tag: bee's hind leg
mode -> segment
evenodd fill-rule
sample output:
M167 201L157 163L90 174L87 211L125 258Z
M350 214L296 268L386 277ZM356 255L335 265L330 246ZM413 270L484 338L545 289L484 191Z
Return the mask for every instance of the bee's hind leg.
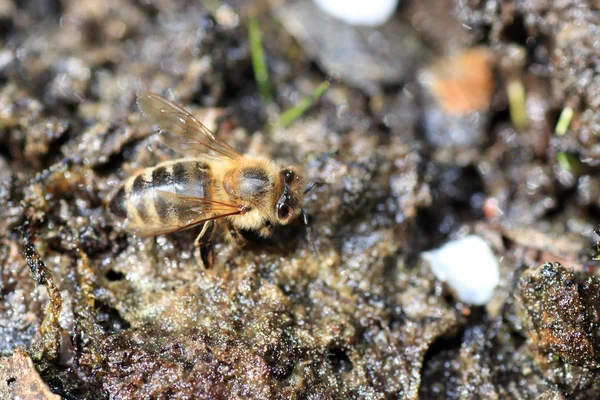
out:
M198 264L202 263L205 269L210 269L213 267L215 258L214 251L214 247L212 241L215 232L216 224L214 221L208 221L204 223L201 231L194 241L195 250L195 254Z

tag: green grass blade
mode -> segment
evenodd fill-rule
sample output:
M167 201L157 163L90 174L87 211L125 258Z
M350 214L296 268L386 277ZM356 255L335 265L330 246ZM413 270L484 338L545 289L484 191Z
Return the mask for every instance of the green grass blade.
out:
M294 107L286 111L280 116L279 125L283 127L287 127L306 112L322 95L330 86L330 82L325 81L319 84L311 96L306 98L301 101Z
M555 133L559 136L564 136L567 131L572 119L574 113L573 108L567 106L563 108L561 113L555 129Z
M264 105L269 104L272 100L272 96L267 67L264 52L261 33L259 24L256 18L251 18L249 25L249 34L251 57L254 73L260 95Z
M527 119L525 102L526 100L526 96L525 89L521 81L517 80L513 80L508 83L507 92L508 92L509 110L510 116L514 126L518 129L523 129L527 127Z

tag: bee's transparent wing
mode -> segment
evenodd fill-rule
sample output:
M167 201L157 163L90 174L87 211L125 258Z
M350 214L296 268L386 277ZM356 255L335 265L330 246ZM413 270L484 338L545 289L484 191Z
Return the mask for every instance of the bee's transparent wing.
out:
M228 204L204 198L189 196L185 196L166 191L156 191L156 204L160 204L164 207L164 212L171 214L170 220L175 221L171 223L163 223L154 225L145 223L140 225L125 222L125 229L141 237L157 236L177 232L188 229L208 221L215 220L245 212L244 208L236 205Z
M140 110L163 130L166 145L180 154L196 157L202 154L208 154L217 157L222 157L233 160L242 157L239 153L226 143L216 138L212 132L183 108L161 96L150 92L142 92L137 94L137 103Z

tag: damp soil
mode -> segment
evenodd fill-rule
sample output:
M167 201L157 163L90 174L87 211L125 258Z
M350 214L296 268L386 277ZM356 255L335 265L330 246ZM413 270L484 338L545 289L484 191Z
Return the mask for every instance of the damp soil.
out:
M323 14L312 2L128 0L0 0L0 356L0 393L4 396L79 399L470 399L590 399L600 388L600 276L593 260L600 203L597 45L600 11L593 1L403 1L394 18L381 27L351 27ZM277 229L269 241L248 233L250 244L240 249L220 236L215 240L215 266L206 271L194 256L195 229L153 238L139 238L122 229L106 209L106 202L123 181L143 168L180 157L168 149L135 105L135 93L144 90L159 93L183 105L239 152L270 157L283 166L296 165L308 181L322 182L303 199L318 255L314 254L301 221ZM476 307L460 301L446 285L436 279L421 253L468 234L483 236L499 260L501 280L488 305ZM266 100L254 76L248 22L254 17L260 28L272 97ZM279 116L311 97L313 102L303 114L284 126ZM317 100L312 94L326 80L330 86Z

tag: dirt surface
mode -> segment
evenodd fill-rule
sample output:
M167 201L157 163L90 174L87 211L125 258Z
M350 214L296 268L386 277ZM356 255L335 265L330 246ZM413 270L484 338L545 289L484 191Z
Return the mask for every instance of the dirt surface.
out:
M19 377L1 375L0 393L14 393L31 380L40 396L73 399L228 399L470 399L586 399L600 389L600 279L592 259L599 211L597 45L600 13L593 1L405 1L389 23L379 28L342 27L350 39L343 43L322 24L338 24L309 2L211 2L156 0L0 0L0 340L0 373L18 363ZM135 93L143 89L159 93L182 104L240 152L272 157L278 164L299 166L307 180L323 180L304 200L320 256L313 256L302 221L280 229L266 241L250 234L251 244L242 250L218 237L215 267L206 272L194 258L193 243L198 229L154 238L138 238L119 227L106 209L106 201L125 179L143 168L177 158L135 106ZM459 301L448 286L437 280L420 254L469 233L485 238L499 261L500 282L487 306L475 307ZM254 15L261 30L273 101L262 98L254 74L247 26ZM283 113L310 97L325 79L331 84L304 114L283 127Z
M47 385L43 382L34 366L32 361L25 353L23 349L17 349L12 356L3 358L0 367L0 381L2 384L0 387L0 397L7 399L29 399L52 400L59 400L61 397L51 392Z

